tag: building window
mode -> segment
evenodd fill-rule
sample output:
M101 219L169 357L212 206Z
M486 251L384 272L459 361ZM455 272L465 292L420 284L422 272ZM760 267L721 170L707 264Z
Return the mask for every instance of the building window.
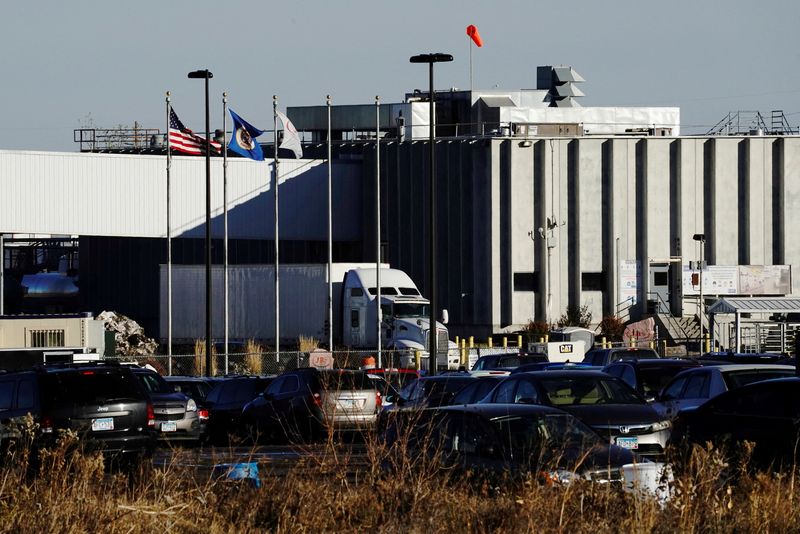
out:
M61 347L65 346L65 334L64 330L32 330L30 333L30 347Z

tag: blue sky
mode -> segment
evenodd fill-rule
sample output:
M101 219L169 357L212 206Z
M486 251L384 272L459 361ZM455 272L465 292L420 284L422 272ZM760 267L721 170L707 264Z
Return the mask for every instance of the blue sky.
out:
M441 0L371 1L367 0L266 2L235 0L214 3L200 0L140 0L135 2L46 0L4 3L0 20L2 121L0 125L0 149L76 151L72 130L90 122L99 127L132 126L135 121L143 127L164 129L164 91L172 90L174 107L187 127L200 131L203 121L202 82L185 78L187 72L200 68L212 70L212 127L221 127L221 92L227 89L231 107L258 127L271 128L271 96L278 94L280 106L324 104L326 94L331 93L335 104L371 103L377 94L385 102L400 102L407 91L428 86L426 68L408 63L409 56L424 52L451 52L456 61L436 67L437 88L469 87L467 24L478 26L485 47L474 50L474 88L533 89L536 65L571 65L585 78L583 105L680 106L683 133L704 132L729 111L783 109L794 126L800 123L800 50L797 37L800 3L796 1L673 0L669 2L576 0L571 2Z

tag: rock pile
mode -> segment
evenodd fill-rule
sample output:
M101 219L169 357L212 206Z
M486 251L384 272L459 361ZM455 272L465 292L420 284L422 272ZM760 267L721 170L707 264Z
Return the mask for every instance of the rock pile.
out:
M158 342L146 336L142 327L135 321L121 314L118 314L112 311L104 311L96 317L96 320L102 321L106 330L114 332L115 336L116 351L115 352L117 356L143 356L156 354L159 346Z

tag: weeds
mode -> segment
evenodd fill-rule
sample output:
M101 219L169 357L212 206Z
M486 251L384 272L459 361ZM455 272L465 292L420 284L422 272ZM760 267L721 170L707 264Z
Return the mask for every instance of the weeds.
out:
M407 438L398 440L395 450L365 434L365 444L345 448L333 438L319 445L300 445L297 451L304 459L284 472L270 471L270 465L261 465L262 489L216 479L177 462L139 476L109 471L98 454L81 453L73 434L66 433L54 448L43 454L35 473L31 473L25 446L9 451L0 470L0 530L8 532L205 532L376 532L665 532L798 531L800 512L791 500L798 490L794 467L779 473L751 471L744 457L732 463L711 447L697 447L675 482L672 499L665 504L642 495L623 492L617 486L580 481L566 486L541 484L536 479L480 481L443 468L428 456L409 457Z

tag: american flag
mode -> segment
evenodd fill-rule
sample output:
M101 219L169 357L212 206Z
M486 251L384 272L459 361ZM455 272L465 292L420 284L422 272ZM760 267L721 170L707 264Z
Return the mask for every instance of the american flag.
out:
M170 149L188 154L201 155L205 154L206 140L202 137L195 134L184 126L171 107L170 108L169 139ZM221 144L211 141L212 153L219 153L221 149Z

